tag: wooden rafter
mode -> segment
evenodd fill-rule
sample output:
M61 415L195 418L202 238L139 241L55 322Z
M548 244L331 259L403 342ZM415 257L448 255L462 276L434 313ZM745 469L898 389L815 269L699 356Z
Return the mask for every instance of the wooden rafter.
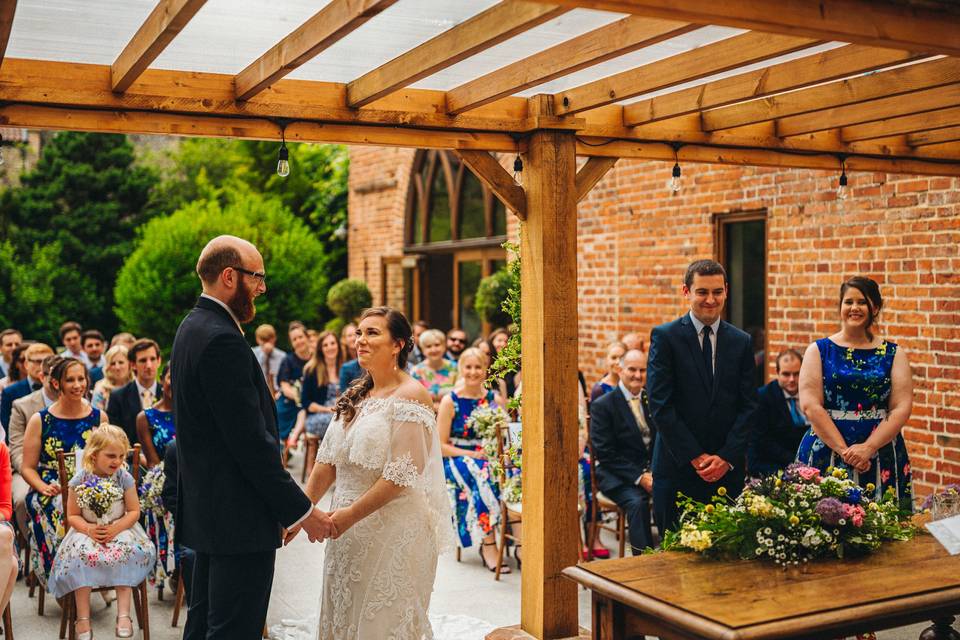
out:
M111 71L111 89L116 92L126 91L158 56L203 6L207 0L160 0L153 10L114 62Z
M698 28L694 25L672 21L628 17L542 51L461 85L447 92L447 112L453 114L458 114L590 66L683 34Z
M956 126L943 128L930 131L925 131L909 134L907 137L907 142L911 147L924 146L950 142L960 141L960 123Z
M845 127L841 131L841 137L843 141L848 142L873 139L891 135L905 134L951 127L960 126L960 107L954 106L944 109L887 119ZM953 103L960 104L960 100Z
M10 36L17 4L17 0L5 0L0 5L0 64L3 61Z
M837 41L955 56L960 56L960 12L919 7L914 3L884 0L760 0L719 2L715 0L548 0L572 6L699 23L719 25L812 38L827 41Z
M730 128L835 107L902 95L904 101L912 101L912 93L919 91L960 83L960 59L941 58L928 62L918 63L796 91L718 109L705 111L702 115L703 128L708 131Z
M567 8L521 0L505 0L463 22L356 79L347 85L347 102L353 108L361 107L521 33L567 12Z
M247 100L323 51L396 2L398 0L333 0L237 75L235 79L237 100Z
M487 151L465 150L455 150L463 162L478 178L481 182L488 186L496 197L502 201L507 208L513 212L522 220L526 219L527 204L524 190L492 155Z
M617 158L601 157L591 157L586 162L577 172L575 181L577 198L578 202L587 196L596 184L611 170L618 160Z
M554 96L554 112L559 115L578 113L646 93L663 89L749 64L755 63L816 45L818 41L802 38L761 33L746 33L585 84L570 90L561 92Z
M886 97L857 104L841 106L778 119L776 123L777 134L782 137L799 135L812 132L881 120L900 116L937 110L960 104L960 83L941 87L914 92L907 96L898 96Z

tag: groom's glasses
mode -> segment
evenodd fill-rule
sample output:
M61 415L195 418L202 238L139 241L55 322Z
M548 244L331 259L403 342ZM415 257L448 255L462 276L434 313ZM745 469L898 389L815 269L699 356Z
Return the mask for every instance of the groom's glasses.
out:
M253 271L237 266L233 266L232 268L237 271L250 276L258 280L259 284L260 283L264 282L266 275L264 272L259 272Z

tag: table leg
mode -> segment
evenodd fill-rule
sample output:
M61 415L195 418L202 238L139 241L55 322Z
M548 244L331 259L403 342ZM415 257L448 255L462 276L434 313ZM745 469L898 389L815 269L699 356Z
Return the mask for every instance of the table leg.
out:
M598 594L594 591L592 595L592 640L621 640L625 639L624 626L624 616L622 605L614 600Z
M960 640L960 634L951 626L955 619L953 616L943 616L945 617L935 618L932 625L921 632L919 640Z

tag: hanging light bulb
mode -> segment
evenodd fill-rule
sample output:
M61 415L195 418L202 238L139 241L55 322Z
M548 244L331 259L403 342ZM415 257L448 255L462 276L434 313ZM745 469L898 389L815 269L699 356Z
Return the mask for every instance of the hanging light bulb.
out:
M513 166L513 177L518 184L521 180L521 174L523 170L523 162L518 152L514 161Z
M672 170L672 175L668 183L668 189L670 189L672 193L676 193L680 191L682 187L681 176L681 169L679 164L677 161Z
M845 170L845 160L841 158L841 166L842 170L836 191L836 198L840 201L844 201L849 197L848 180Z
M277 174L281 177L286 177L290 174L289 153L285 145L283 141L278 153Z

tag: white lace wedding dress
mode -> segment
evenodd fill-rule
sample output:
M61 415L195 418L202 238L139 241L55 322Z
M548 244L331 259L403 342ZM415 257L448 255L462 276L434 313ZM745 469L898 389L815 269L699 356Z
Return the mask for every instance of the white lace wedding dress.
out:
M439 552L453 546L450 509L433 409L412 400L394 398L363 400L354 421L346 426L339 420L332 421L318 451L317 461L336 466L336 481L331 510L349 506L382 477L406 489L396 498L351 527L340 538L326 542L320 618L316 637L320 640L428 640L433 638L428 612Z

